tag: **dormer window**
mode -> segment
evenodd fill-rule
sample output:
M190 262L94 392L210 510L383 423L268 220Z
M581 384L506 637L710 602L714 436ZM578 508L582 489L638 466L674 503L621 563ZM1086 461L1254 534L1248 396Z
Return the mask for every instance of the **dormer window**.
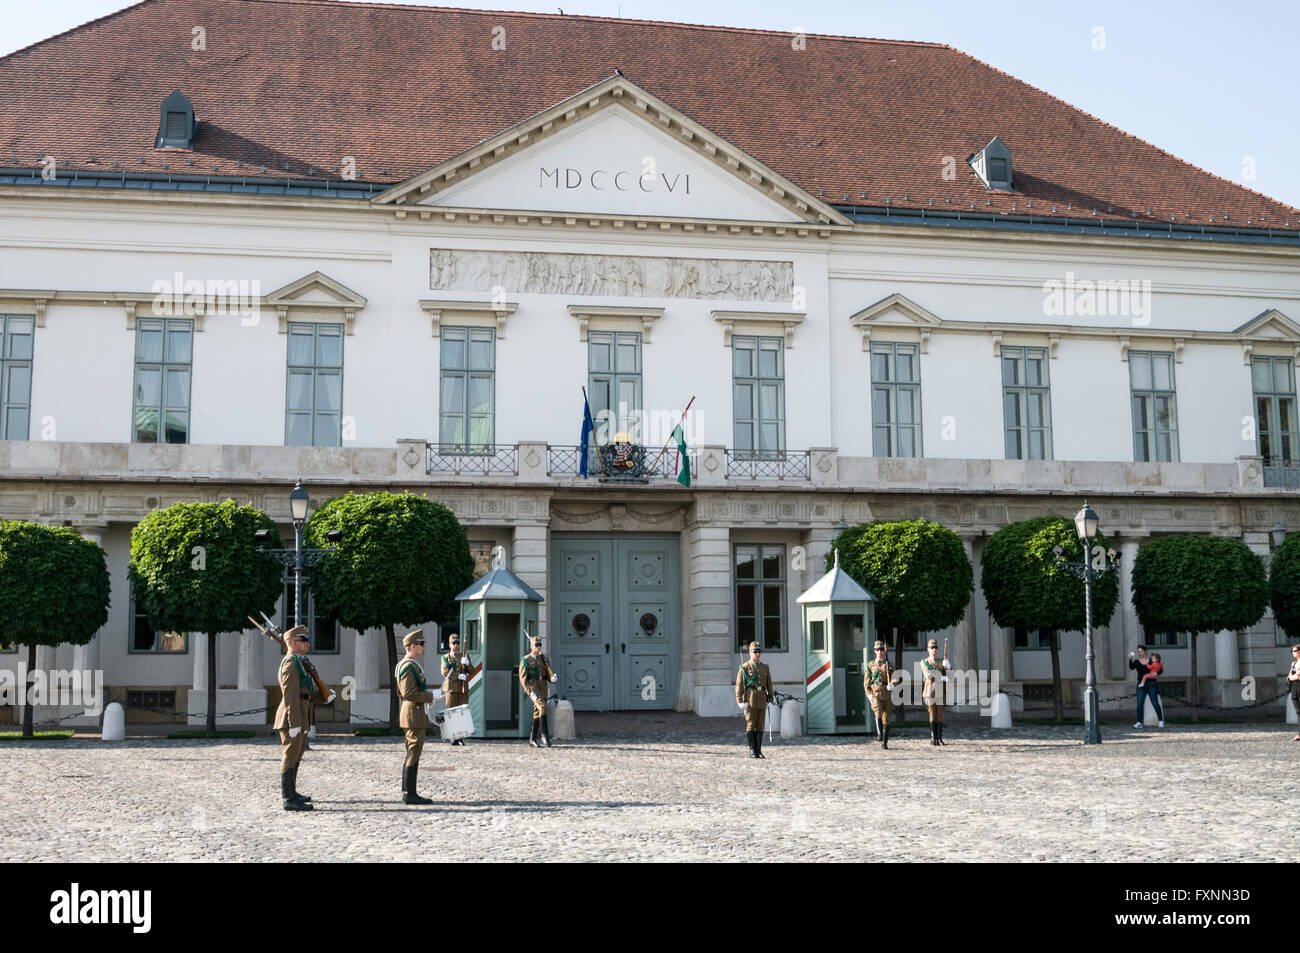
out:
M971 157L969 163L976 174L988 189L1005 190L1012 190L1012 170L1010 149L996 136L982 150Z
M180 91L175 91L163 101L161 108L160 125L155 148L175 148L190 149L193 145L197 123L191 102Z

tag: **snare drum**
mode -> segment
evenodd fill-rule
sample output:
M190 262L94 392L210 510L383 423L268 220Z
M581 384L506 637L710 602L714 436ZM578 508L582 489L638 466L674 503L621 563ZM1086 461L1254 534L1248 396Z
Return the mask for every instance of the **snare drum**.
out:
M448 741L455 741L474 735L475 728L468 704L449 708L439 714L438 721L440 727L441 739Z

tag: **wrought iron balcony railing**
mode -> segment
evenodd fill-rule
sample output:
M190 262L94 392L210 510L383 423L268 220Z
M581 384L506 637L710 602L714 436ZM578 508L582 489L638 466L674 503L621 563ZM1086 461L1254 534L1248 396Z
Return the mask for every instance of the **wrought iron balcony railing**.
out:
M593 443L588 447L587 477L610 483L645 483L654 478L676 478L676 455L671 449L655 460L660 450L633 444L617 444L597 445ZM548 446L547 474L554 477L577 477L580 473L582 450L580 446Z
M484 445L428 444L427 449L426 474L439 474L518 475L518 445Z
M1269 463L1266 459L1263 469L1263 479L1265 487L1272 487L1300 489L1300 464Z
M754 480L807 481L811 480L809 451L785 451L781 452L728 449L726 451L726 479L731 480Z

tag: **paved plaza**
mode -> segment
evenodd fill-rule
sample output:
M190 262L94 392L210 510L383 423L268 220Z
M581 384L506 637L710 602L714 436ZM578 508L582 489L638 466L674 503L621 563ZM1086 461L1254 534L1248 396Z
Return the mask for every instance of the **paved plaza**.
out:
M764 744L765 761L748 758L740 719L704 719L677 713L577 716L579 738L539 752L522 741L475 742L454 749L431 739L423 757L419 791L436 802L430 808L400 805L401 740L322 734L303 760L298 787L315 798L315 813L284 813L279 799L278 742L270 736L224 743L136 738L113 746L85 736L60 743L6 743L0 752L4 775L0 793L0 861L278 861L282 859L480 861L816 861L1282 861L1294 856L1284 831L1300 795L1293 730L1284 725L1172 726L1161 731L1106 725L1106 744L1088 749L1078 743L1081 728L1024 726L994 731L974 722L949 728L947 748L932 748L923 722L909 722L892 738L889 752L864 737L777 738Z

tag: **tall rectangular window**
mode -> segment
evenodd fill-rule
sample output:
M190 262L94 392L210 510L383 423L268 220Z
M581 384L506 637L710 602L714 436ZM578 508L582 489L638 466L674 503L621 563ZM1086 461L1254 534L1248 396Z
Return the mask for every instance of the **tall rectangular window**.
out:
M130 586L131 591L128 616L131 625L128 652L132 654L183 654L187 652L187 633L155 631L150 625L147 616L135 597L134 586Z
M1052 445L1048 356L1046 348L1002 346L1001 352L1004 404L1005 453L1007 459L1047 460L1052 458Z
M1259 454L1263 457L1265 466L1294 466L1300 463L1298 449L1295 380L1293 359L1287 357L1255 356L1252 360L1252 384L1256 407Z
M751 641L758 641L767 651L786 651L785 618L786 581L785 568L785 547L781 545L736 545L734 552L734 574L737 644L738 650L744 651Z
M440 357L441 370L440 391L440 448L443 452L462 453L489 453L494 442L494 403L495 331L489 328L451 327L443 326L441 330Z
M783 339L779 337L764 337L732 335L733 371L734 448L738 456L763 459L781 458L786 450L785 440Z
M133 417L133 441L145 443L187 443L189 434L193 328L193 321L189 319L138 318L136 322L136 340Z
M604 443L612 442L616 432L632 428L635 421L638 428L642 409L642 371L641 334L637 332L605 332L589 331L588 336L589 372L588 394L594 422L599 429L603 420L608 420L612 429L610 433L597 433L597 439ZM640 443L645 442L642 435L631 442Z
M0 315L0 440L27 440L29 436L32 365L34 333L34 318L27 316Z
M873 447L874 455L884 457L918 457L922 455L920 412L919 347L915 344L871 343L871 380Z
M286 446L341 446L341 401L343 366L343 342L344 326L339 324L291 323L288 327L286 418Z
M1142 351L1128 351L1130 373L1135 462L1175 462L1179 460L1174 373L1174 357L1173 353Z

